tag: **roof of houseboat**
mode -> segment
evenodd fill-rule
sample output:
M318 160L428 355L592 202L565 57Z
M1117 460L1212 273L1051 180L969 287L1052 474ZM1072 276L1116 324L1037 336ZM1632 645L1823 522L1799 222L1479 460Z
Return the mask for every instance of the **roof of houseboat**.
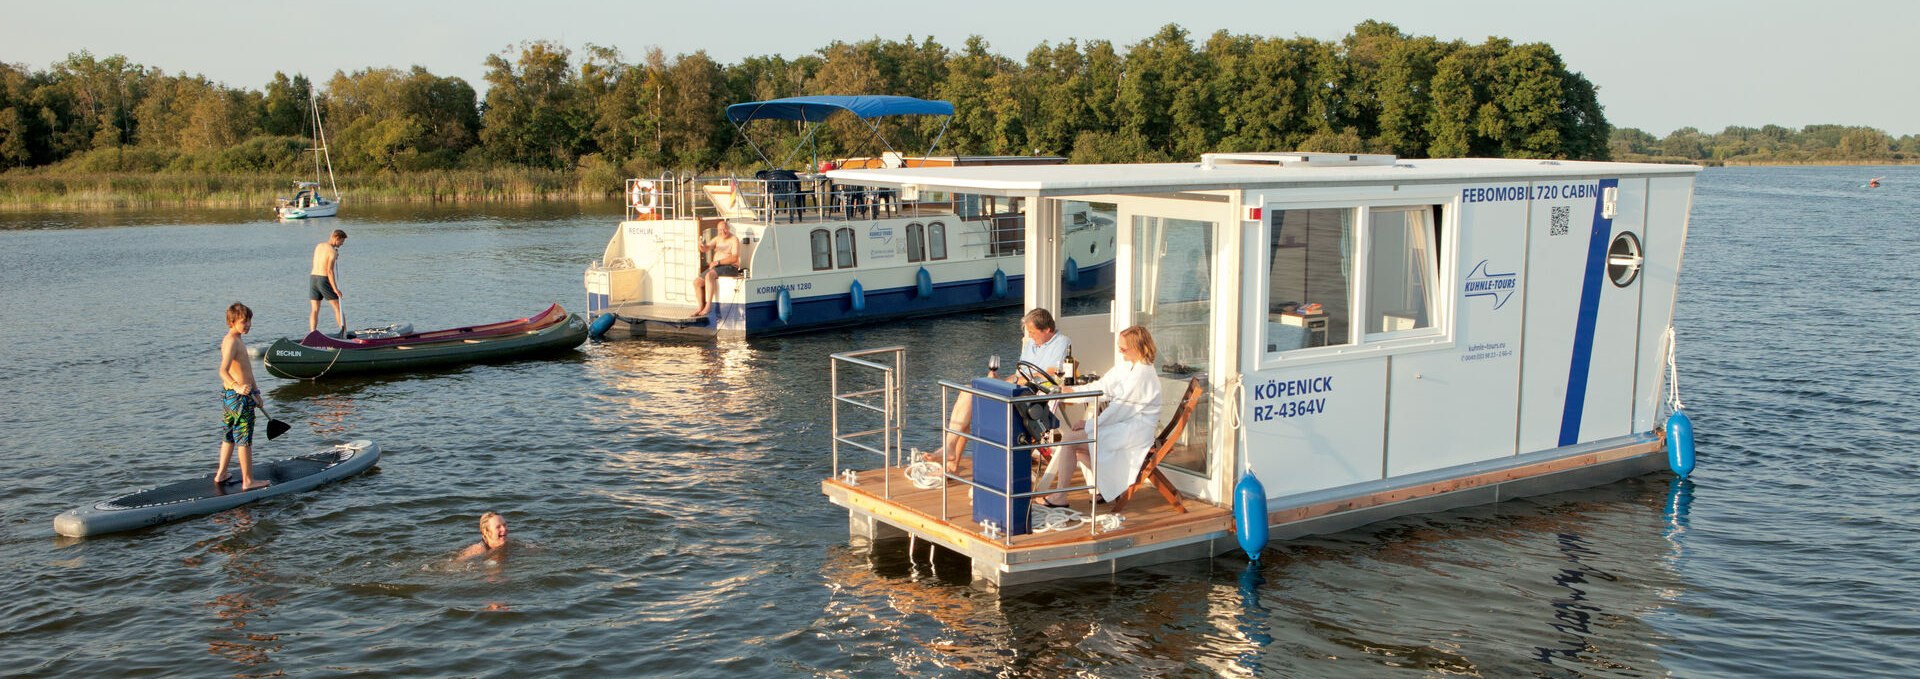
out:
M1171 163L899 168L838 170L828 173L834 180L848 183L945 189L996 195L1058 196L1334 184L1428 183L1467 180L1519 180L1579 177L1689 175L1699 172L1700 166L1638 163L1478 158L1446 159L1400 159L1387 155L1303 153L1206 153L1201 162Z

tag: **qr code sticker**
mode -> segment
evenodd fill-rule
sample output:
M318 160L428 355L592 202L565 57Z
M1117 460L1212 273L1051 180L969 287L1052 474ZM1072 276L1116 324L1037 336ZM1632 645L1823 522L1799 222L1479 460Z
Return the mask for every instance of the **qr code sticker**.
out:
M1550 218L1550 236L1557 236L1566 235L1569 231L1569 227L1571 208L1570 206L1551 207Z

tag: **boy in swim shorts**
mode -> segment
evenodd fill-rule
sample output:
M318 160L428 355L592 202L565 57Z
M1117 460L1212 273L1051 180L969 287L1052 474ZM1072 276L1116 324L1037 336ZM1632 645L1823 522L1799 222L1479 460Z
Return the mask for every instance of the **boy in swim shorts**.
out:
M252 311L243 304L236 302L226 312L228 331L221 345L221 357L218 371L223 387L223 440L214 480L216 487L226 482L228 460L237 451L243 491L266 487L270 483L256 480L252 477L251 458L252 433L258 388L242 338L251 329Z

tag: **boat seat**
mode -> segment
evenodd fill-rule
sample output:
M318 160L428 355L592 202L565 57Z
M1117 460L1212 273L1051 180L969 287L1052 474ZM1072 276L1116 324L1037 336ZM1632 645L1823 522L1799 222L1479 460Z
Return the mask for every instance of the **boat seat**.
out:
M897 189L885 187L875 187L868 190L873 211L876 218L880 217L883 213L887 216L898 216L900 206Z
M1134 494L1149 484L1179 513L1187 512L1177 491L1158 466L1165 457L1172 452L1197 406L1203 391L1202 378L1194 377L1189 380L1189 384L1173 417L1160 432L1149 449L1149 453L1134 481L1119 497L1113 499L1110 507L1113 512L1121 511Z
M786 168L756 171L755 177L765 182L771 209L775 215L785 214L789 223L799 221L801 213L805 206L804 196L801 191L801 183L796 173Z

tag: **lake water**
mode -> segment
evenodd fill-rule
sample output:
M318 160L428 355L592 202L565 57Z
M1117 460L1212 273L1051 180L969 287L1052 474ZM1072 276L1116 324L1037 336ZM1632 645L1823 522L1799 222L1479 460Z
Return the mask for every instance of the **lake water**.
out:
M406 321L424 329L525 316L553 301L580 306L582 269L609 237L617 205L349 207L350 218L277 225L252 212L191 212L164 217L0 213L0 479L0 673L26 675L331 675L620 676L642 674L769 676L1260 674L1274 676L1920 676L1920 541L1919 368L1920 168L1713 168L1699 177L1677 316L1682 395L1696 424L1700 466L1690 484L1657 474L1597 488L1395 521L1274 546L1257 571L1238 558L1182 563L995 594L971 589L965 559L891 545L869 552L847 546L845 514L817 491L828 469L827 353L904 343L916 387L975 372L984 355L1015 353L1017 311L976 314L749 342L672 343L638 340L596 343L565 357L384 378L303 383L260 377L275 414L296 427L255 454L274 459L350 438L375 438L385 449L377 470L321 490L146 530L85 540L57 539L50 521L60 511L153 483L211 472L218 451L216 353L226 304L244 300L257 311L253 342L305 332L305 261L312 246L336 226L352 233L340 260L350 326ZM477 515L500 510L523 547L501 563L449 567L447 556L477 539ZM923 406L915 431L928 432L937 419Z

